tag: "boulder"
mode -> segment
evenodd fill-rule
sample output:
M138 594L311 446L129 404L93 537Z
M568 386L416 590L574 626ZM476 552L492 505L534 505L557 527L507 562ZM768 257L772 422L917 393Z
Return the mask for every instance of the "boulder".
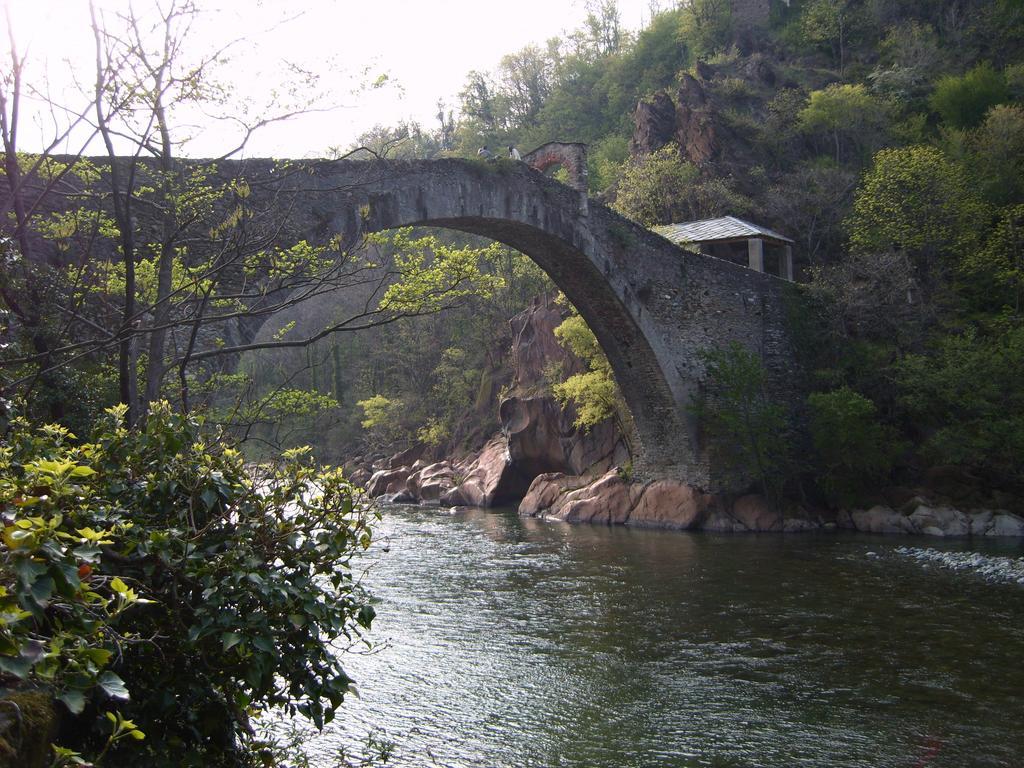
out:
M991 524L985 534L987 536L1001 536L1024 537L1024 518L1012 513L1002 511L994 513Z
M643 488L638 501L629 516L627 524L648 527L684 529L698 529L706 518L711 497L695 488L679 481L669 480L657 480Z
M374 473L367 484L366 491L368 496L375 498L388 494L394 494L406 490L405 485L410 472L409 467L401 467L396 469L383 469Z
M438 502L443 494L456 486L454 470L449 462L443 461L422 466L416 471L410 474L406 482L406 488L413 497L425 502Z
M991 510L977 510L969 514L970 532L972 536L984 536L991 527L995 512Z
M802 517L787 517L783 520L782 527L783 532L790 533L800 533L822 529L823 525L817 521Z
M522 498L530 483L513 466L503 437L499 436L490 440L475 460L465 467L464 480L457 486L440 494L438 503L448 506L467 506L490 507Z
M723 533L742 532L750 530L732 517L729 510L718 499L719 503L712 504L702 525L702 530L712 532Z
M783 516L776 510L772 506L766 498L759 494L749 494L736 499L732 507L732 517L745 529L751 531L765 531L782 530Z
M567 491L578 489L586 484L587 480L580 476L557 473L545 473L534 478L518 509L520 515L530 517L540 517L545 515Z
M388 459L386 469L394 469L411 466L415 462L422 457L426 450L426 445L422 444L416 444L411 447L395 454Z
M966 514L954 508L945 506L933 507L919 505L909 517L909 521L922 533L926 535L947 536L966 536L971 533L972 521Z
M563 494L549 511L548 516L568 522L582 522L602 524L623 524L628 520L632 505L632 501L629 487L616 470L611 470L590 484Z
M348 478L352 484L358 487L365 487L372 476L371 472L368 469L361 467L354 469L351 473L347 473Z
M858 531L876 533L918 533L919 529L909 518L887 506L877 505L867 510L853 510L849 515L853 525Z

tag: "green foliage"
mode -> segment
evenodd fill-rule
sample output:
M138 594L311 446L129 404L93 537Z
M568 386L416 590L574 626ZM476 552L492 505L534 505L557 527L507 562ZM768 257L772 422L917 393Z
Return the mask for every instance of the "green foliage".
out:
M855 197L853 213L848 223L851 247L859 252L877 252L900 247L922 259L965 252L977 245L979 230L986 222L986 208L963 168L932 147L914 146L905 148L882 150L876 154L872 168L865 175Z
M696 57L705 59L726 48L731 38L733 28L732 23L731 6L728 0L693 0L685 6L681 21L680 35Z
M966 278L966 291L982 309L998 313L1007 310L1019 315L1024 307L1024 204L1004 209L996 226L989 236L983 248L966 253L960 267Z
M677 198L683 190L697 182L699 172L693 164L680 160L678 148L673 145L668 145L654 153L637 158L625 167L614 203L614 208L624 215L648 226L672 222Z
M833 391L812 393L807 401L810 418L810 432L822 472L818 482L833 502L846 506L855 504L884 483L891 471L898 447L891 429L879 422L876 405L870 400L845 386Z
M1024 107L1013 105L998 105L989 110L983 123L974 134L971 154L976 178L980 181L987 200L998 205L1024 201Z
M910 355L901 362L897 372L902 404L915 426L923 435L923 451L926 457L937 463L969 466L989 477L1019 484L1024 481L1024 390L1020 385L1024 361L1024 327L1012 325L987 336L971 331L942 338L935 353Z
M371 542L369 518L339 471L315 467L303 449L286 453L277 467L246 468L240 453L219 440L206 441L195 423L156 403L143 429L125 429L123 406L110 410L89 443L80 443L60 426L33 428L18 418L0 447L0 506L4 518L0 626L0 668L5 676L48 687L71 713L98 721L80 731L81 742L64 745L83 753L157 765L235 765L244 755L232 751L248 738L248 715L277 708L309 718L318 727L332 718L352 684L326 638L359 638L374 612L353 580L348 561Z
M948 56L940 44L939 38L933 26L914 20L910 20L895 26L889 30L879 47L880 63L869 76L873 89L885 95L901 101L921 98L927 93L935 76L945 68Z
M588 156L589 183L592 190L601 191L607 189L615 182L629 158L629 143L627 139L621 136L614 135L605 138L589 149Z
M948 75L939 80L930 99L931 108L939 114L945 124L958 128L970 128L979 124L990 108L1008 100L1009 93L1004 76L987 63L982 62L961 76Z
M608 367L607 361L594 334L586 324L582 317L575 313L567 318L558 326L554 330L554 334L561 344L582 360L590 367Z
M484 263L490 259L497 259L502 246L494 242L483 248L451 246L432 234L415 238L410 228L373 235L369 239L373 244L395 250L393 259L398 279L388 287L380 301L380 307L388 312L400 314L419 314L434 312L473 297L487 298L504 286L500 277L485 272Z
M834 147L836 163L841 162L843 155L842 150L844 146L850 146L862 152L877 146L888 120L888 109L885 103L876 98L861 84L828 85L824 90L813 91L806 106L799 112L798 119L799 128L810 134L822 133L830 137Z
M572 404L576 410L575 426L585 431L614 416L619 403L619 392L616 384L609 371L603 370L593 370L573 375L561 383L555 385L553 391L556 398L563 407Z
M375 394L369 398L357 402L357 406L363 411L364 417L361 423L362 428L370 434L375 445L383 446L402 439L405 435L404 421L405 406L401 400L390 399L380 394Z
M700 420L713 452L729 468L741 475L755 475L763 492L778 505L790 458L788 414L783 406L769 397L766 388L766 372L759 357L736 341L725 347L705 350L700 354L706 368L709 391L690 405Z
M574 425L585 431L610 418L618 417L626 411L609 363L593 333L579 314L572 314L553 330L560 344L584 361L588 368L585 372L574 374L552 387L553 394L563 407L573 404L577 413Z
M855 22L854 4L849 0L811 0L804 5L800 23L805 39L830 51L841 73L846 66L847 49L851 28Z

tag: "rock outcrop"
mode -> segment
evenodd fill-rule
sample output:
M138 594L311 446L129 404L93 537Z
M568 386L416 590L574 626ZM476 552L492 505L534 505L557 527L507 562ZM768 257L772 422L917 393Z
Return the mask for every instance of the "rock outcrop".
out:
M676 128L676 106L667 92L659 91L649 98L639 102L634 113L634 129L630 148L632 154L648 154L657 151L674 139Z
M461 465L458 469L463 478L457 486L439 496L439 503L446 506L466 506L489 507L517 500L525 492L528 482L524 480L511 461L504 437L498 436L491 439L476 458Z
M628 482L619 470L613 469L588 482L584 478L555 474L542 475L535 479L519 508L520 515L572 522L581 522L688 530L708 530L721 532L802 530L820 527L824 521L815 518L810 520L804 515L791 518L801 524L786 526L784 518L761 496L752 494L733 499L707 494L680 481L662 479L647 483Z
M707 94L698 80L688 74L684 74L677 93L676 128L675 138L681 149L683 156L698 166L703 166L713 159L719 148L716 125Z
M690 74L684 73L674 99L664 90L639 103L634 113L634 130L631 142L632 154L646 154L659 150L674 140L679 147L681 156L699 166L706 165L715 157L719 149L718 128L707 92L700 82Z
M613 469L599 476L587 478L554 473L542 475L535 479L519 507L520 515L564 521L719 532L802 532L840 527L867 533L960 537L971 536L1024 536L1024 518L1004 510L977 510L965 512L949 506L918 503L904 512L882 505L835 514L827 510L798 509L781 514L763 495L751 494L733 497L705 493L682 482L664 479L644 484L626 482L619 471Z

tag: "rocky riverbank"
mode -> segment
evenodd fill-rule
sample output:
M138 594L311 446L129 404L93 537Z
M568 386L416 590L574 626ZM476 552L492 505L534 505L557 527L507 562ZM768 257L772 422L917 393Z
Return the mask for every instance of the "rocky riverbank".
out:
M894 489L881 495L890 502L863 509L837 510L798 505L780 511L760 494L725 495L709 493L670 478L638 483L629 477L627 446L610 421L584 432L573 425L575 415L537 387L554 361L564 372L582 371L582 363L558 344L553 331L563 318L563 309L549 300L539 300L534 306L513 318L512 387L498 407L500 430L475 454L432 459L433 451L420 444L390 457L376 456L349 463L349 476L372 497L398 503L485 507L518 505L520 515L569 522L723 532L795 532L842 529L873 533L943 536L1024 537L1024 518L1005 509L980 506L954 472L936 472L932 488Z

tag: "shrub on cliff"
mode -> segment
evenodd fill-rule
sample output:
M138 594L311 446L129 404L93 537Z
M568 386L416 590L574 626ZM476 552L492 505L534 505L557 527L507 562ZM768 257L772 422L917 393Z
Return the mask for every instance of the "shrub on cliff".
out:
M250 717L276 707L308 718L319 727L331 719L352 685L329 639L356 640L374 613L349 572L349 560L372 541L367 516L339 471L316 468L302 449L286 453L278 467L258 472L244 466L240 453L218 441L205 439L197 424L157 403L142 428L125 429L123 405L109 410L90 442L79 442L65 429L52 425L36 429L17 417L0 446L0 499L4 546L0 553L0 667L4 683L50 690L67 712L64 747L117 764L232 766L248 764L255 746Z

